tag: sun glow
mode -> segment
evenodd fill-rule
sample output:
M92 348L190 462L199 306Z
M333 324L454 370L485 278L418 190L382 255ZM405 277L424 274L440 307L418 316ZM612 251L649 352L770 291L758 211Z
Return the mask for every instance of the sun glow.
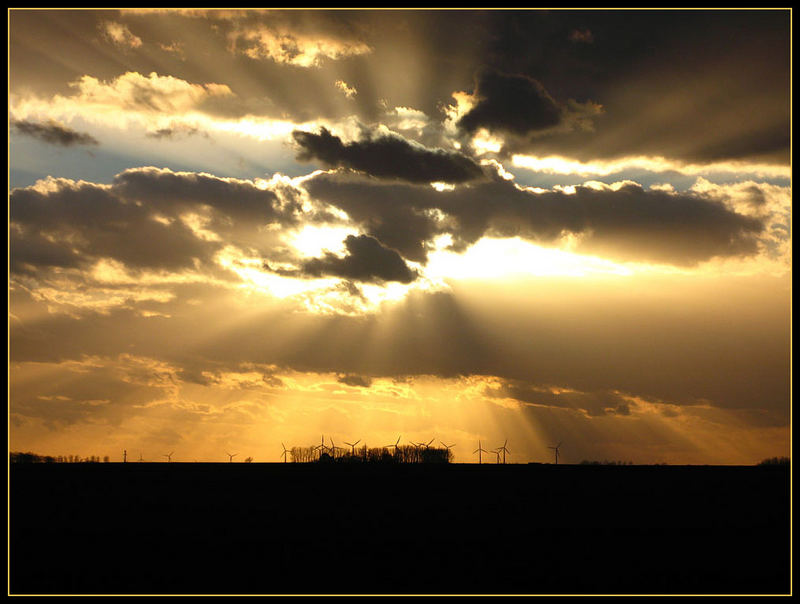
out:
M350 235L358 235L357 229L351 227L326 225L322 226L307 224L297 231L292 232L287 235L286 239L289 244L303 255L309 257L320 257L327 251L341 256L346 251L344 241Z
M519 275L548 276L567 276L580 277L601 274L624 276L632 275L634 271L629 267L601 258L576 254L562 249L541 247L518 238L505 239L483 238L462 254L457 254L446 249L448 240L446 236L438 240L438 249L430 254L430 259L425 271L429 277L443 279L498 278Z
M246 286L263 294L272 296L281 299L302 294L311 291L335 285L338 280L329 278L317 279L297 279L280 276L264 270L263 265L263 260L259 258L248 257L232 246L227 246L216 258L219 265L233 272L239 276Z
M736 174L740 173L753 174L760 177L787 178L791 177L791 169L787 166L732 161L701 164L693 164L674 160L659 156L633 156L620 158L615 160L584 162L560 156L537 157L529 155L515 154L512 158L512 166L549 174L568 174L605 176L632 170L642 170L652 172L665 172L674 171L685 174L693 175L719 172Z

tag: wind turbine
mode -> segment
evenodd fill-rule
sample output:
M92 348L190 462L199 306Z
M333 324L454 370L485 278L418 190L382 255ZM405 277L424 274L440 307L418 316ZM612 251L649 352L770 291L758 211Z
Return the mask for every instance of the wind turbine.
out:
M174 452L171 452L171 453L163 455L161 456L167 457L168 461L168 464L171 460L171 456L172 456Z
M333 458L335 459L337 449L342 450L342 448L335 445L335 444L332 438L331 439L331 445L330 450Z
M506 454L507 452L510 456L511 452L508 450L506 446L508 441L506 439L503 445L497 449L496 450L497 452L502 451L503 453L503 462L501 463L505 464L506 462Z
M484 452L490 452L483 449L482 450L480 439L479 441L479 448L472 452L474 453L478 453L479 459L479 464L483 463L482 462L481 453Z
M226 451L226 453L229 457L229 462L232 463L232 458L239 454L237 453L231 454Z
M316 446L312 449L315 450L319 449L321 450L320 455L324 453L326 448L327 448L324 443L324 435L322 435L321 440L321 444L317 446Z
M142 462L144 461L142 455L141 451L140 453L140 456L138 460L138 462Z
M557 465L558 463L559 449L563 441L562 442L558 442L560 443L554 447L552 446L547 447L555 451L555 464Z
M395 444L388 445L384 448L389 448L394 447L395 453L396 456L398 446L400 441L401 437L399 436Z
M449 462L450 456L450 449L456 445L454 444L448 445L441 441L439 442L443 445L447 452L447 458Z
M289 452L283 443L281 443L283 448L283 452L282 455L284 459L284 463L287 463L287 455Z
M361 442L361 438L354 443L352 443L345 441L344 441L347 445L351 446L351 454L354 458L355 455L354 450L356 445L360 442Z

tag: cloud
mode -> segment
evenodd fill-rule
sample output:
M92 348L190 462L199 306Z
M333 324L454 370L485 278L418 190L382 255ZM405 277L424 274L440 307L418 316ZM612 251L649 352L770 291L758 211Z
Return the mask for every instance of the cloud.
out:
M152 131L146 132L145 137L157 139L174 139L183 136L202 135L200 136L208 137L208 133L200 130L198 127L180 123L170 127L170 126L158 128Z
M353 87L349 86L345 81L341 80L337 80L335 83L336 88L340 90L348 99L354 98L357 94L357 90Z
M105 21L100 24L100 28L106 38L118 46L128 49L134 49L142 46L142 39L135 35L129 30L127 25L111 21Z
M590 416L601 416L611 414L630 415L630 403L626 397L617 392L611 391L586 392L560 387L551 387L519 380L500 380L486 386L483 391L486 396L493 398L509 398L532 405L565 408L580 411Z
M323 316L291 311L297 307L205 281L169 286L175 295L164 302L132 302L103 312L78 308L69 314L55 311L61 305L43 296L40 287L26 290L14 284L9 301L18 320L10 323L11 362L40 362L128 352L161 360L188 375L203 376L203 372L240 371L244 362L299 370L377 377L433 375L443 377L490 375L500 377L517 398L538 405L583 411L596 418L627 402L613 393L633 393L682 406L702 403L729 409L763 408L788 422L789 362L789 301L785 280L764 277L745 281L734 277L690 280L661 275L641 279L587 280L541 279L503 283L493 279L455 285L452 292L414 292L404 300L371 316ZM158 310L170 318L148 317L137 311L143 308Z
M356 387L369 388L372 384L372 380L369 376L351 375L342 375L337 377L337 382L345 384L351 386Z
M524 75L506 74L488 70L479 75L476 81L473 96L473 106L457 121L457 126L469 133L474 133L481 128L485 128L491 132L501 132L519 135L525 135L557 126L563 121L563 109L550 95L538 81Z
M70 85L77 91L75 95L66 98L56 97L53 101L72 101L81 105L93 105L102 108L132 110L156 113L174 114L202 109L203 104L217 97L225 97L229 99L235 95L227 85L214 83L202 84L194 84L177 77L151 72L148 76L137 72L129 71L109 81L104 81L86 74Z
M156 359L138 357L123 353L112 358L86 357L54 364L15 364L14 371L20 380L12 398L12 403L17 413L30 417L41 418L45 427L51 430L58 430L70 425L91 422L109 425L119 425L122 419L141 412L141 407L153 401L161 400L176 393L176 372L174 368ZM44 380L36 379L43 368L54 379Z
M45 142L57 145L65 146L82 145L97 145L100 143L96 139L87 133L78 132L64 125L52 120L46 123L39 123L27 120L22 120L12 119L11 124L14 130L18 133L36 138Z
M10 196L11 271L27 273L50 267L72 268L87 267L102 259L114 260L133 270L146 269L188 270L213 261L214 255L228 244L259 250L265 254L276 244L277 238L261 231L271 223L294 224L299 205L251 181L153 168L137 168L118 174L110 186L63 179L46 179L31 187L14 189Z
M569 39L571 42L580 43L590 44L594 42L594 36L592 32L587 28L582 29L575 29L571 31L569 35Z
M252 59L266 59L282 64L305 68L320 68L326 60L336 60L370 53L373 49L361 38L355 21L331 19L313 14L300 15L278 11L264 11L256 13L229 11L215 15L220 19L229 23L227 34L231 52L244 54Z
M576 186L573 193L563 190L533 192L501 178L438 192L427 186L378 182L353 175L321 173L305 181L304 185L312 197L341 208L369 234L411 259L424 262L431 239L442 233L452 234L454 250L461 251L485 236L522 238L543 245L558 245L566 235L576 236L575 252L602 255L621 260L692 266L715 257L746 256L758 251L758 237L765 228L762 219L734 212L712 195L647 190L631 182L615 187Z
M344 167L363 172L380 178L399 179L414 183L446 182L451 183L460 183L484 178L483 170L475 161L459 153L438 149L432 150L395 135L373 135L363 140L346 143L322 127L318 134L297 130L293 132L293 137L300 150L298 158L305 161L317 159L330 167Z
M299 270L274 270L279 274L287 276L298 276L318 278L325 276L333 276L360 282L377 282L394 281L402 283L411 283L419 275L409 267L397 251L385 247L375 238L364 235L357 236L349 235L344 241L347 252L346 256L340 257L328 252L321 258L315 258L303 262Z

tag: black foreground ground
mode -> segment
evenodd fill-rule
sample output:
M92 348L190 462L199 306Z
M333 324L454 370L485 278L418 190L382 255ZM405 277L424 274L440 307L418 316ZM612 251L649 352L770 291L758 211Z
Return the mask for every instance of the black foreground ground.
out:
M10 469L10 594L492 594L788 594L790 589L790 476L788 467L496 465L392 465L112 463L108 464L13 464Z

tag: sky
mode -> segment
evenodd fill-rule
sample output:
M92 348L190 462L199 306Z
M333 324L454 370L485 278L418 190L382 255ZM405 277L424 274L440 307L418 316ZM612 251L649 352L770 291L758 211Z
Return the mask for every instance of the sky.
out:
M507 463L550 462L560 442L559 463L614 460L645 464L750 464L791 451L791 243L790 10L488 10L10 10L9 18L9 447L37 453L167 461L228 461L227 452L265 462L279 462L284 447L357 441L372 447L420 442L451 445L458 463L478 463L477 447L492 451L507 441Z

